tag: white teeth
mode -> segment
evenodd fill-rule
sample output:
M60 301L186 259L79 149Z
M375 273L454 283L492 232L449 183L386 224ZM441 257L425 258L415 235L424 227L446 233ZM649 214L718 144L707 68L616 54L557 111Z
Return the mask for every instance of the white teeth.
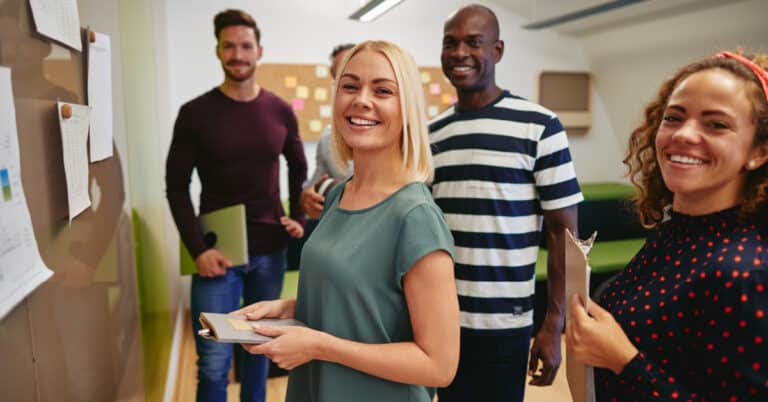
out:
M705 164L703 160L687 156L679 155L670 155L669 159L673 162L674 162L692 165L698 165Z
M454 66L453 69L454 71L461 72L467 72L472 69L470 68L472 67L464 66Z
M378 124L378 122L371 120L364 119L352 117L349 119L351 123L356 125L373 126L377 124Z

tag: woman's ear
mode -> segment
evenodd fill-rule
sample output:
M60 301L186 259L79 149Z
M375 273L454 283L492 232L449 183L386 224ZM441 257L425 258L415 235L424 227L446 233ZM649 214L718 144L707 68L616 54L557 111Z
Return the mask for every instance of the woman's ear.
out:
M746 165L746 170L757 170L767 162L768 162L768 143L764 143L755 147L754 147L750 153L749 158Z

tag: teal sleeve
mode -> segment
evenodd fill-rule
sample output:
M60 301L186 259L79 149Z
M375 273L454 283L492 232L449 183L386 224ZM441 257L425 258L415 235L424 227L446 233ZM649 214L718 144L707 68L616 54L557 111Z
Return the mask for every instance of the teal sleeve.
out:
M425 203L415 207L405 216L400 230L395 258L395 271L397 283L402 287L402 278L419 259L432 252L439 250L445 250L453 259L454 255L454 241L443 215L437 206Z

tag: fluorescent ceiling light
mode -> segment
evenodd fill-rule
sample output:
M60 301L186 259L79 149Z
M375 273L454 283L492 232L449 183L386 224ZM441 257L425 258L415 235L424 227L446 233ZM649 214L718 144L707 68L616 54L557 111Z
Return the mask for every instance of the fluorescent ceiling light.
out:
M354 20L358 20L361 22L369 22L374 20L404 0L371 0L355 12L349 18Z

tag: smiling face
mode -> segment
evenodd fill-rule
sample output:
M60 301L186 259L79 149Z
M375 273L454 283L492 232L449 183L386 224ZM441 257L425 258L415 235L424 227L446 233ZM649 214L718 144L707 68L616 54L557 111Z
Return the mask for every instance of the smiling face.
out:
M381 53L363 49L350 59L339 76L334 108L334 126L353 153L377 151L389 149L399 153L399 145L403 127L398 83L393 69L387 58Z
M503 44L498 37L498 28L492 15L482 9L469 7L461 10L445 22L441 58L442 70L455 88L460 92L490 91L495 88L495 64L500 61L503 51Z
M656 157L666 186L673 194L673 208L679 212L701 214L725 209L739 204L748 170L755 169L764 163L765 147L754 147L756 128L753 107L748 98L744 81L723 69L710 69L695 73L680 82L670 96L655 141Z
M261 49L256 38L254 30L250 27L243 25L233 25L222 29L219 34L218 44L216 50L217 56L221 62L222 68L225 74L226 79L237 82L241 82L253 78L257 63L261 56Z

